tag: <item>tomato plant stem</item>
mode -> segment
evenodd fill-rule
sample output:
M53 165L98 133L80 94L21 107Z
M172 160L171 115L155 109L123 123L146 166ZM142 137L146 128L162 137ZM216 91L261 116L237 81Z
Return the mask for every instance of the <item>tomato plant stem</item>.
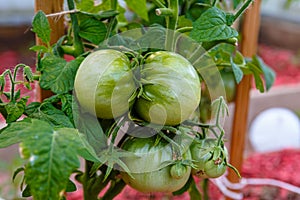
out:
M192 27L183 27L176 30L181 33L189 32L194 28Z
M111 200L121 192L126 185L126 183L121 179L116 181L111 181L111 184L109 188L101 199L102 200Z
M104 178L104 173L102 173L99 175L96 174L98 173L91 173L92 169L94 163L86 160L85 165L85 172L83 176L83 181L82 183L84 192L84 200L97 200L100 192L104 189L109 182L109 179L103 180Z
M214 0L212 4L212 6L216 6L217 2L218 2L218 0Z
M11 83L11 95L10 93L11 97L10 95L10 101L13 101L14 92L15 82L14 84L14 79L12 75L10 70L9 69L5 70L3 74L2 74L5 80L5 76L8 75Z
M157 6L161 8L165 8L167 7L158 0L153 0L153 3Z
M11 86L10 93L10 100L11 102L15 102L16 101L15 96L15 85L18 84L23 83L23 81L19 82L16 81L17 77L17 74L21 66L23 68L28 67L24 64L19 64L15 66L13 73L8 69L6 70L2 73L3 79L5 79L5 76L8 75L10 82ZM1 86L1 92L3 92L4 88L4 83L2 83Z
M233 21L234 21L240 17L245 11L253 1L254 0L247 0L236 13L234 16Z
M174 15L168 16L166 16L166 26L167 30L166 37L166 42L165 47L166 45L166 50L171 51L175 50L174 49L174 40L176 27L177 25L179 8L179 4L178 0L168 0L168 8L172 10L173 14Z
M208 190L209 180L210 179L204 179L202 183L203 193L203 200L209 200Z
M111 0L111 9L113 10L117 10L118 1L116 0Z
M84 52L83 44L79 35L79 26L78 22L77 15L76 13L70 13L71 20L73 32L73 46L74 48L72 54L76 57L80 55ZM75 5L73 0L69 0L67 1L69 9L69 10L73 10L75 9Z
M110 34L114 34L115 31L113 30L116 26L117 22L115 21L117 20L116 16L112 16L114 17L110 17L108 21L109 21L108 25L107 26L107 30L105 38L105 43L109 42L108 41L108 38L112 35ZM118 1L116 0L112 0L110 1L111 5L111 9L113 10L117 10L118 5Z

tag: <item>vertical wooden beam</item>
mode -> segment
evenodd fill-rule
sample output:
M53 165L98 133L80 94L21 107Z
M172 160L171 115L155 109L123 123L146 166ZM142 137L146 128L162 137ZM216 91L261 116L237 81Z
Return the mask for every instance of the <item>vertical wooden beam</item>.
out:
M41 10L46 14L56 13L59 12L63 11L63 6L64 0L35 0L35 12ZM63 17L60 17L56 18L48 18L49 20L50 25L51 29L51 38L50 43L52 44L56 43L59 38L65 34L64 23L64 19ZM52 95L51 91L46 91L39 88L38 90L39 94L39 99L40 101ZM40 39L36 37L36 44L39 45L42 43Z
M251 82L252 78L249 74L243 78L243 79L237 88L237 94L235 104L235 108L232 128L232 132L230 146L230 163L235 166L240 172L242 168L244 149L248 126L247 122L248 118L248 112L250 97ZM242 54L246 57L251 57L257 53L258 39L260 23L260 8L261 0L256 0L249 8L245 13L243 17L242 26L242 33L241 50ZM230 169L228 176L229 181L237 183L239 182L238 176Z

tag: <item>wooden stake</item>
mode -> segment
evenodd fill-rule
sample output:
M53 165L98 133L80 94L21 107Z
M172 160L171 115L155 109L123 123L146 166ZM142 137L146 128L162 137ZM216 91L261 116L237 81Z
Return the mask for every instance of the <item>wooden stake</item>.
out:
M252 76L248 75L243 78L243 79L237 88L237 94L235 104L235 108L230 146L230 163L235 166L240 172L242 168L245 140L247 135L248 123L247 125L248 115L249 101ZM242 54L246 57L251 57L257 53L258 36L259 32L260 22L260 6L261 0L256 0L249 8L245 13L243 18L242 27L242 33L241 50ZM232 171L234 170L229 170L228 177L229 181L237 183L240 181L237 175Z
M56 13L59 12L63 11L63 6L64 0L50 0L52 1L46 0L35 0L35 12L41 10L46 14ZM50 25L51 29L51 38L50 43L52 44L56 43L59 38L65 34L64 23L64 18L62 17L56 17L58 18L52 17L54 18L48 18L49 20ZM43 90L39 88L39 99L40 101L52 95L53 94L49 91ZM37 46L42 44L41 40L36 37L36 42Z

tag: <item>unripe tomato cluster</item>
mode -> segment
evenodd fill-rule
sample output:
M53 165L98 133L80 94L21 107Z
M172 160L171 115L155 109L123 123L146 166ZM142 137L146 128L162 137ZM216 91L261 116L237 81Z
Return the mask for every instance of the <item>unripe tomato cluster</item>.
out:
M160 51L148 53L139 66L132 66L126 54L116 50L108 49L96 51L88 55L80 66L77 72L74 85L76 96L82 110L103 119L116 119L126 115L131 116L144 122L161 126L168 126L177 127L191 116L199 106L201 94L201 85L198 73L186 58L174 52ZM208 140L204 139L191 142L188 147L176 151L173 144L155 135L147 138L127 137L120 146L127 152L131 152L133 156L122 158L131 173L120 171L123 180L132 187L143 192L173 192L182 188L192 174L204 178L214 178L222 175L226 169L227 153L223 146L218 145L215 139ZM186 145L179 142L180 147Z
M78 70L75 80L75 92L80 105L88 112L95 114L97 117L106 119L117 118L132 109L141 119L152 123L164 125L177 125L187 119L195 111L199 104L201 94L199 77L196 71L188 60L178 54L172 52L162 51L156 52L148 56L142 66L139 66L139 80L135 81L129 60L124 53L114 50L100 50L90 54L82 63ZM132 107L129 106L129 100L136 90L141 94L134 99Z

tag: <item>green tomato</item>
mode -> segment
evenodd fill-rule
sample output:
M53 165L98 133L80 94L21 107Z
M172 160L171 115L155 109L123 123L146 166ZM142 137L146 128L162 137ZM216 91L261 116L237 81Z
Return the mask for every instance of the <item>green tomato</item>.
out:
M141 192L173 192L183 187L187 181L190 175L191 171L191 167L187 166L185 170L181 170L174 178L174 169L172 170L174 165L170 164L167 165L163 164L172 161L173 155L172 148L170 144L161 139L158 143L155 136L150 138L129 138L122 144L122 149L133 153L133 156L124 158L123 161L127 166L131 172L131 176L125 172L121 171L121 176L124 181L133 188ZM182 159L191 159L191 155L189 149L182 155Z
M226 92L226 98L227 102L233 102L235 100L237 84L235 80L235 79L234 75L232 71L226 71L222 70L221 72L220 70L222 80L223 80L225 92Z
M129 110L129 106L128 101L130 97L136 89L132 71L130 69L130 62L126 55L121 52L114 50L98 50L88 55L81 64L76 74L74 86L75 91L78 101L83 109L92 114L96 114L97 118L109 119L118 117Z
M173 165L172 164L170 171L171 176L176 179L180 179L186 174L188 169L187 166L186 166L181 163L177 163Z
M195 139L190 148L191 152L192 158L195 162L194 161L195 168L192 169L192 174L198 176L196 177L205 178L216 178L224 174L227 168L227 165L226 160L228 159L228 155L226 147L223 144L219 146L217 146L217 139L213 138L208 138L201 140Z
M205 161L203 172L204 172L204 176L201 177L212 178L216 178L222 176L225 172L227 168L227 166L223 159L222 158L218 158L215 160L212 159L206 162Z
M143 91L144 95L137 99L134 105L134 109L139 117L148 122L164 125L177 125L189 118L197 108L200 102L201 92L199 76L194 68L187 59L176 53L164 51L160 51L152 54L145 60L145 64L141 70L141 80L143 84ZM145 95L148 98L144 98Z

